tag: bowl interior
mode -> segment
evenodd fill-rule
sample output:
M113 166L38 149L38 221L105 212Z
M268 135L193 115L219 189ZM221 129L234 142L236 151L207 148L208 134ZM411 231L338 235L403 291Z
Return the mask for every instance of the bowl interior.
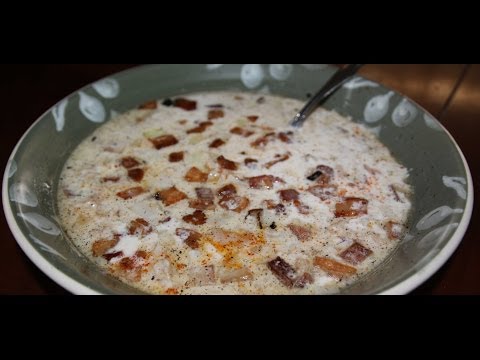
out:
M75 147L105 121L148 100L199 91L225 89L271 93L305 100L323 84L336 69L328 66L315 64L292 65L286 64L258 64L149 65L122 72L88 86L70 95L44 114L22 138L13 152L5 173L3 187L3 198L5 213L13 233L22 248L35 264L62 286L75 293L131 294L140 292L104 273L73 247L57 221L56 192L60 173L64 163ZM376 83L356 77L333 95L323 106L348 116L372 129L398 160L410 170L409 182L414 186L413 207L409 221L409 230L396 251L371 274L343 291L348 294L403 293L410 291L435 272L454 251L467 227L473 202L472 184L468 168L460 151L451 137L433 117L407 98Z

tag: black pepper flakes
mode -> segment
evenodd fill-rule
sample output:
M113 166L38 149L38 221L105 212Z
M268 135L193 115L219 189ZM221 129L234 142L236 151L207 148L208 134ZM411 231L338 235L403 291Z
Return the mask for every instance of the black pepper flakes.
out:
M272 224L270 226L271 229L276 229L277 227L276 223L274 222L272 222Z
M166 99L162 102L163 107L164 106L170 107L174 105L174 101L172 99L168 98Z

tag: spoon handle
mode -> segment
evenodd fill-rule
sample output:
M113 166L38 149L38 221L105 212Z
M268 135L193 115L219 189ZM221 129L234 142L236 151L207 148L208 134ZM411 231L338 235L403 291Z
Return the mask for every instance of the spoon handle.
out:
M295 127L301 127L310 114L325 100L335 91L342 85L352 76L357 72L359 68L365 64L350 64L343 69L339 69L328 81L306 104L297 114L292 120L291 125Z

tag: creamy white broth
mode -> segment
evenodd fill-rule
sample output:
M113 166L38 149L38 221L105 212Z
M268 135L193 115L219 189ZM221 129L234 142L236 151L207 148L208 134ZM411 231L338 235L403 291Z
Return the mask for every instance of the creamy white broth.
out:
M183 104L189 111L161 100L119 116L98 129L75 150L64 167L59 186L59 213L65 230L78 248L93 261L119 279L151 294L324 294L337 292L377 266L397 245L411 206L408 195L412 189L404 182L409 173L366 128L332 111L317 109L301 129L293 129L287 124L302 104L299 100L246 93L211 92L181 96L191 101ZM217 191L227 185L234 185L237 194L219 195ZM197 188L203 188L202 194L212 191L213 197L198 199ZM183 152L183 160L172 162L169 154ZM216 148L210 146L216 138L225 143Z

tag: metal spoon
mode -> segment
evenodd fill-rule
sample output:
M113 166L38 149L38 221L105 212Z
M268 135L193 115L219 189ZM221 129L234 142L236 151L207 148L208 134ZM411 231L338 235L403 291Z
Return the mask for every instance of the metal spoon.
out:
M328 81L306 104L296 115L292 120L291 125L295 127L301 127L310 114L325 100L342 85L354 75L364 64L350 64L344 68L338 70Z

